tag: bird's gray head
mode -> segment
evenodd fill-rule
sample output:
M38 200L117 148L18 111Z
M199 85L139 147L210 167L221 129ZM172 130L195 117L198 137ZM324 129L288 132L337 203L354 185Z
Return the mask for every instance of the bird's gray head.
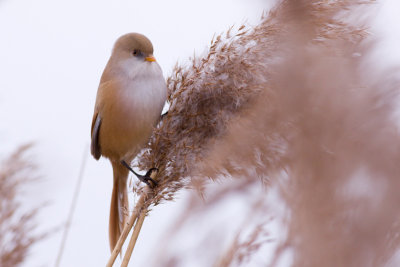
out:
M122 36L116 41L109 61L106 68L103 73L101 80L101 83L117 77L133 79L141 76L143 77L155 75L162 75L162 72L153 55L153 46L150 40L142 34L136 33L129 33Z
M153 46L150 40L145 36L141 34L137 33L129 33L120 37L116 42L113 49L112 57L116 57L119 59L135 58L138 60L147 61L151 62L155 60L153 56Z

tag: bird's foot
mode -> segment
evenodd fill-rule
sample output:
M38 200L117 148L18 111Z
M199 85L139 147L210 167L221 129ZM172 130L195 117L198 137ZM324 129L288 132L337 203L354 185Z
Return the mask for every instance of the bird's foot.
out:
M151 168L151 169L147 171L147 172L144 176L138 177L142 182L146 183L149 187L154 188L158 184L154 179L158 172L158 169L156 168Z
M158 183L154 180L155 177L158 172L158 169L156 168L151 168L145 175L141 175L137 173L131 168L129 164L127 164L123 159L121 162L122 166L123 165L131 171L140 181L145 183L151 188L152 188L156 187Z

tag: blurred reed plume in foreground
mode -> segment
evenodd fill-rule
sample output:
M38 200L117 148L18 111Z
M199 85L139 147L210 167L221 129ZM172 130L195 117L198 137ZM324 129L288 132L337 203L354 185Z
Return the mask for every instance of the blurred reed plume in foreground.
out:
M202 254L211 249L215 266L248 266L250 259L262 246L271 241L263 229L272 216L281 223L281 230L271 257L261 255L263 265L278 266L285 257L287 266L399 266L400 224L400 161L399 130L395 115L398 103L399 76L397 70L374 64L373 53L377 43L365 33L369 26L371 12L376 6L369 1L342 0L334 1L283 0L254 27L241 26L213 39L207 55L193 59L189 66L177 66L168 81L170 109L168 114L154 134L148 147L139 158L139 168L159 167L159 185L146 205L156 205L165 200L172 200L179 189L186 187L195 188L206 200L193 196L186 211L178 220L180 227L193 218L212 224L214 220L207 210L221 202L228 209L239 195L248 207L247 213L242 212L232 219L242 221L245 228L253 227L244 242L240 230L230 245L222 245L218 240L210 245L199 244ZM170 251L161 266L185 266L184 258L189 255ZM283 206L284 213L273 213L271 206ZM274 191L275 198L268 197ZM216 237L208 233L214 241Z
M0 266L9 267L20 266L26 259L31 248L31 246L45 236L33 233L36 227L34 221L38 210L34 209L30 211L24 211L21 201L24 188L30 183L36 180L35 172L36 168L32 163L27 154L31 146L25 145L20 147L4 161L0 163Z

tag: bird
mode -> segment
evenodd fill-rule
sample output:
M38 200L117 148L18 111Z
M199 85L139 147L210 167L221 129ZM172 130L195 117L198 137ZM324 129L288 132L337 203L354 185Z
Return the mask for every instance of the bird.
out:
M129 205L127 191L127 179L130 171L134 173L140 180L150 186L155 186L156 182L150 177L154 168L150 170L144 175L136 173L129 164L148 141L154 129L160 120L162 110L166 100L167 94L166 82L163 76L162 71L153 54L153 45L147 37L138 33L128 33L118 38L114 45L111 55L101 76L96 98L91 128L91 153L96 160L102 156L108 159L111 163L113 171L113 185L110 208L109 225L109 240L110 250L113 251L124 225L127 221L129 213Z

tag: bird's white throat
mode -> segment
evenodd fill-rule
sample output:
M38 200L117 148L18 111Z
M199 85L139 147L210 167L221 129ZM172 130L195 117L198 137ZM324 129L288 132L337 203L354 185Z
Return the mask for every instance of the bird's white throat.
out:
M133 58L120 62L121 66L124 83L122 94L124 99L122 104L124 109L128 112L133 112L137 114L141 114L142 120L155 121L161 112L166 99L166 84L163 76L162 71L157 62L140 61Z
M140 79L157 79L162 76L162 71L160 67L157 62L155 62L143 61L142 59L134 58L130 58L120 62L120 68L125 76L131 80Z

